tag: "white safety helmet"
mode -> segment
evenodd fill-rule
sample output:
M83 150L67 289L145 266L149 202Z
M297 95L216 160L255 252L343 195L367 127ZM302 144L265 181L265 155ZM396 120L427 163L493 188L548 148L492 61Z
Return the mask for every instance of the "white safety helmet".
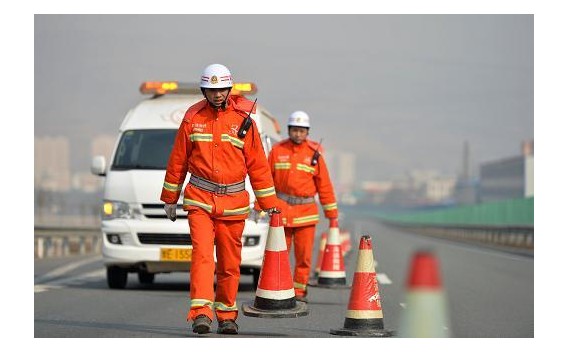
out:
M289 116L288 121L288 127L294 126L297 127L301 127L310 128L310 125L309 118L308 114L303 111L295 111Z
M201 88L231 88L233 85L233 80L231 74L229 70L226 66L219 64L211 64L205 68L201 76L201 80L200 85Z

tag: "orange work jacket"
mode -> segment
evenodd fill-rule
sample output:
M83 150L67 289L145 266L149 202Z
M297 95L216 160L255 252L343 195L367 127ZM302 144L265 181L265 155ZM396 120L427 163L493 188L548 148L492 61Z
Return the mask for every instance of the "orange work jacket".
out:
M238 138L237 133L245 117L253 106L252 102L241 96L229 96L226 109L217 110L211 107L205 99L195 104L188 109L178 130L168 164L160 200L170 204L177 203L187 172L219 184L230 184L243 181L248 173L256 198L263 210L277 206L274 186L267 160L255 121L243 139ZM204 209L213 217L226 220L239 220L246 219L249 213L250 198L246 190L236 193L219 195L196 187L188 183L184 191L183 208L188 211L195 207Z
M280 142L273 147L268 158L275 186L277 192L296 197L314 197L317 193L326 218L337 218L338 214L337 204L329 174L323 155L319 156L318 162L315 166L311 166L311 160L318 146L315 142L308 140L299 145L294 144L289 138ZM291 205L280 199L278 207L282 209L282 217L285 227L296 227L317 224L319 220L318 209L316 203Z

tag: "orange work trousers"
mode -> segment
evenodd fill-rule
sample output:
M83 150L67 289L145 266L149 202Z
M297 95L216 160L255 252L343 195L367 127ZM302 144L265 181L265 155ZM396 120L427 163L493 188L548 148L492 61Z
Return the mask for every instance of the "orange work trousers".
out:
M191 304L187 319L194 320L199 315L203 314L214 320L214 311L218 321L229 319L236 320L238 315L238 309L236 301L240 276L241 251L242 247L241 239L245 224L245 220L221 220L213 218L203 209L193 209L189 211L188 218L193 249L190 273L190 294ZM214 277L216 273L217 278L216 293L214 287ZM217 263L215 266L214 255L214 247L216 252Z
M301 227L284 227L287 247L289 252L293 249L291 246L293 241L293 246L295 261L294 275L293 275L295 295L300 296L307 296L307 285L309 280L313 248L316 226L315 224Z

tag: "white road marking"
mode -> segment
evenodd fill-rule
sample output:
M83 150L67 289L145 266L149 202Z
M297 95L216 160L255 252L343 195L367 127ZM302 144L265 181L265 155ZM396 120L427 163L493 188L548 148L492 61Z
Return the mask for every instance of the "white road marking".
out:
M95 262L101 260L101 257L96 256L94 257L85 259L80 261L72 262L66 265L57 268L41 276L34 279L34 283L39 283L48 281L52 279L63 275L82 266L90 264Z
M71 284L79 284L87 282L94 281L93 278L98 280L104 278L105 273L105 269L97 269L80 275L53 280L45 284L40 284L34 285L34 293L38 293L45 292L51 289L56 289L65 287Z

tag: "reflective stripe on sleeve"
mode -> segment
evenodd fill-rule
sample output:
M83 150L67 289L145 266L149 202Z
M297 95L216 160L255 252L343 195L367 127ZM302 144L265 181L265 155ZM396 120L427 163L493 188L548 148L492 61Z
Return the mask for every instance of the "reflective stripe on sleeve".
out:
M329 203L331 204L326 204L322 205L323 209L326 210L333 210L337 209L337 203Z
M182 185L180 184L176 184L165 182L164 181L163 188L169 191L173 191L174 192L180 191L182 189Z
M256 197L259 198L267 197L276 194L275 189L274 187L270 187L268 188L257 190L253 190L255 194Z

